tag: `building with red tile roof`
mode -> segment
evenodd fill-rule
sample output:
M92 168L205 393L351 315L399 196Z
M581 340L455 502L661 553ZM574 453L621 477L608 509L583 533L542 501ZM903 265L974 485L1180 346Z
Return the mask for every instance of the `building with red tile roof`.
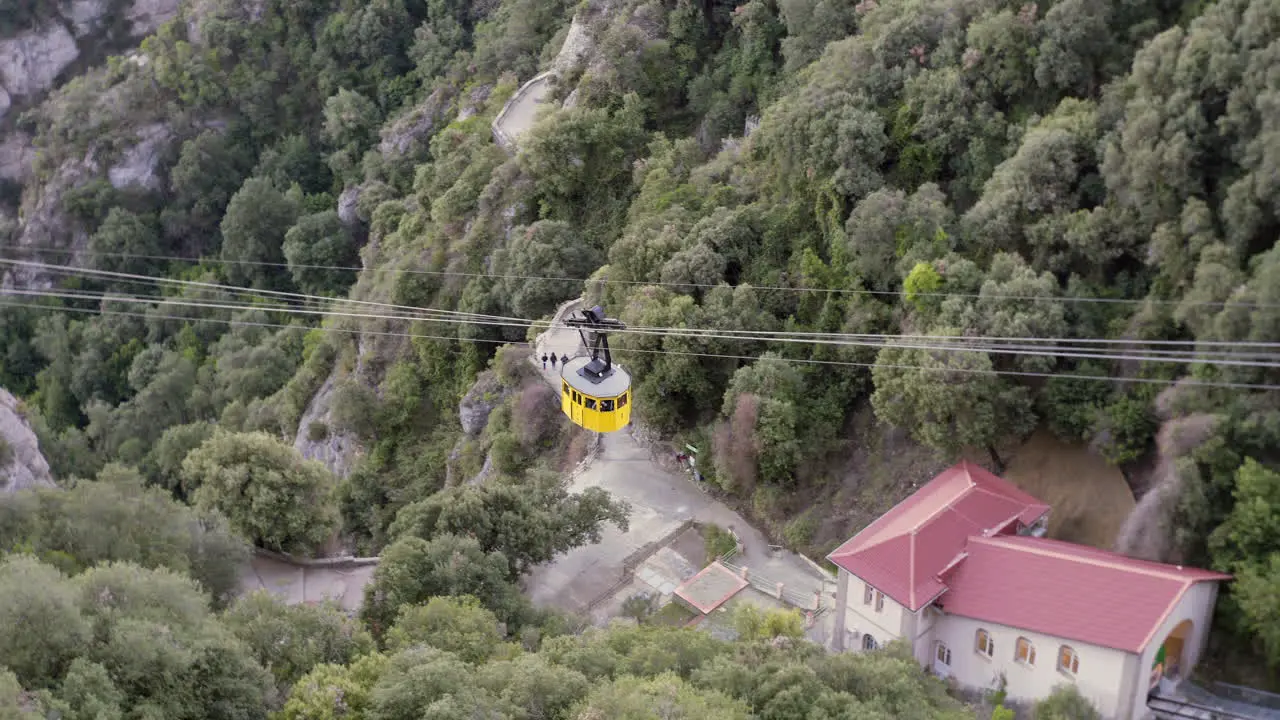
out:
M1141 718L1147 715L1146 695L1155 684L1187 676L1205 644L1219 583L1231 577L1221 573L1134 559L1112 552L1043 538L1051 508L1036 498L973 463L961 462L942 473L827 556L840 569L833 650L871 650L895 639L908 639L920 663L966 686L981 688L1004 686L1010 698L1034 701L1062 682L1075 684L1109 718Z

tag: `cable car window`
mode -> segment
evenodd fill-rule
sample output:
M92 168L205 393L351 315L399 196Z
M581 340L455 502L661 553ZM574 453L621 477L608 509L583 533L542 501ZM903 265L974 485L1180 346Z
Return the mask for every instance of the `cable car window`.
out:
M596 410L596 400L593 398L587 397L585 401L585 407L590 410Z
M582 403L582 396L575 391L573 394L573 403L581 405Z
M562 383L562 387L563 393L566 397L570 396L571 392L568 383Z
M610 412L614 410L614 401L611 399L605 399L600 401L600 410L604 412Z
M628 401L628 394L624 394L619 397L617 403L618 408L626 406Z

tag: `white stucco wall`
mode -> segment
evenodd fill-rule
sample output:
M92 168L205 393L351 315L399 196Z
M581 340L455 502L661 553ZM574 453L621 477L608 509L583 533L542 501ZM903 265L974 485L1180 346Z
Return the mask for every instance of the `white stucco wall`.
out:
M1203 652L1210 628L1219 587L1218 582L1202 582L1191 586L1153 634L1138 663L1139 674L1122 708L1122 716L1138 720L1147 714L1146 700L1150 687L1150 674L1157 653L1170 633L1185 620L1192 620L1193 626L1186 639L1182 659L1181 675L1184 679L1197 664Z
M845 592L844 647L845 651L862 651L862 635L870 633L880 647L903 636L909 631L908 624L911 613L886 594L882 610L877 613L874 595L871 604L864 604L864 589L866 585L861 579L845 570L840 569L840 581L846 588ZM850 633L857 633L857 639L852 639Z
M1059 684L1074 684L1098 709L1106 717L1115 717L1132 682L1130 678L1138 671L1138 655L1063 639L988 622L947 614L934 627L933 640L946 643L951 651L950 675L963 685L983 689L995 689L1002 671L1007 681L1006 692L1013 700L1032 701L1045 697ZM1058 652L1063 644L1073 647L1079 658L1079 673L1073 676L1057 671ZM1035 645L1036 661L1032 667L1015 661L1016 639L1023 636ZM979 628L986 630L994 638L994 652L990 658L976 651L976 633Z

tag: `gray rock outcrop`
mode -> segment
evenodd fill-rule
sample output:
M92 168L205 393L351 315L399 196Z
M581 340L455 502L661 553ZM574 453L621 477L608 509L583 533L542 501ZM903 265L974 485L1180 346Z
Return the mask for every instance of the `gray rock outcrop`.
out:
M490 414L501 404L506 395L506 391L491 370L479 375L475 383L468 391L459 404L459 417L462 428L468 436L477 437L487 425Z
M102 21L107 9L107 3L103 0L71 0L60 5L60 15L71 24L76 38L81 38L92 34L101 28Z
M332 402L338 383L339 369L335 368L311 400L300 421L294 444L295 449L306 459L319 461L338 477L345 478L349 475L360 455L360 446L355 436L335 429L332 419ZM312 435L312 426L317 423L322 424L325 430L322 437Z
M138 186L151 190L161 190L161 180L156 172L162 154L173 140L173 134L169 127L162 123L153 123L139 129L136 134L139 142L123 152L119 161L108 170L108 177L114 188L121 189L130 186Z
M360 220L358 213L358 204L361 190L359 185L346 188L340 195L337 204L337 210L338 216L341 222L350 227L356 226Z
M21 413L19 401L8 391L0 387L0 492L11 492L29 488L56 487L47 461L40 451L37 437Z
M26 133L19 131L12 131L0 138L0 179L21 182L25 182L30 176L33 162L35 158L35 150L30 136ZM0 114L4 114L1 107Z
M444 123L451 104L452 94L443 88L438 88L426 98L400 116L392 123L381 130L380 137L379 151L385 158L412 157L424 153L434 130Z
M48 90L62 71L79 57L79 52L74 36L61 23L50 23L43 27L26 31L8 39L0 40L0 87L10 96L15 97L33 95Z
M179 10L179 0L133 0L125 16L131 22L130 31L132 36L141 37L151 34L162 25L176 17Z

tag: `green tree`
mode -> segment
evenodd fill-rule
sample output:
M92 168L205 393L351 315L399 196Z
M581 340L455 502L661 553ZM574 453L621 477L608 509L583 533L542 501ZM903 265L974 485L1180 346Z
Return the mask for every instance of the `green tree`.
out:
M96 482L80 481L68 490L35 489L0 499L0 550L27 549L71 572L110 561L128 561L150 568L164 567L193 576L216 603L225 603L238 588L241 563L247 558L245 546L227 528L225 519L196 512L157 489L145 489L135 471L116 465L107 465Z
M491 661L478 669L477 683L492 692L512 707L523 711L527 717L551 720L570 717L569 712L573 705L584 698L590 689L587 679L579 672L552 664L539 654L525 654L511 660Z
M219 223L233 195L241 185L252 161L248 148L223 132L211 129L183 142L177 162L170 172L170 182L173 198L161 215L166 238L179 241L192 252L202 252L219 248Z
M387 644L390 651L404 650L423 644L454 653L467 662L479 665L491 659L504 639L498 630L499 622L492 612L482 607L474 597L433 597L424 604L401 606L396 622L387 635Z
M598 253L580 236L569 222L542 220L531 225L514 229L507 247L496 254L495 265L503 273L514 276L504 280L495 287L495 293L521 317L535 318L551 314L559 304L580 290L581 281L549 279L551 278L584 278L600 263Z
M413 535L425 539L446 535L471 536L485 553L500 552L510 564L508 574L513 580L528 569L584 544L599 542L604 523L612 523L624 532L628 526L628 506L597 487L571 493L561 474L533 470L520 481L502 478L477 486L471 485L449 488L402 509L391 529L393 536Z
M1012 384L993 374L990 359L983 353L973 352L920 350L891 345L879 351L873 373L875 388L871 401L878 419L909 431L917 440L950 456L956 456L966 448L986 448L999 463L993 446L996 441L1026 434L1034 427L1035 418L1029 393L1022 387Z
M358 658L349 665L323 664L316 666L294 685L280 713L281 720L338 720L342 718L368 717L367 713L371 706L371 693L387 664L387 657L373 652Z
M355 270L339 269L356 266L360 260L350 231L339 219L336 211L328 210L323 212L305 215L286 233L283 248L295 285L304 292L312 294L339 294L355 281Z
M148 275L156 274L162 263L154 257L163 254L160 242L160 230L155 218L150 215L140 215L120 207L113 207L91 237L89 247L93 254L92 261L95 268L109 271ZM125 283L113 283L113 286L125 287Z
M280 551L305 552L312 551L328 540L337 525L337 512L332 493L337 481L319 462L303 460L294 449L264 433L231 433L219 430L207 441L187 456L182 465L183 483L193 492L198 507L219 510L228 517L233 528L259 546Z
M500 553L485 553L475 539L446 534L435 537L429 541L416 537L405 537L385 548L373 580L366 588L361 614L376 635L380 636L392 627L400 607L426 602L431 597L468 595L483 599L486 607L493 611L501 621L509 623L519 620L525 610L526 602L508 579L508 560Z
M353 619L333 604L309 605L289 605L263 589L240 597L220 618L230 631L251 649L256 660L273 674L280 689L287 689L316 667L323 664L345 665L374 650L372 637Z
M658 720L662 718L704 718L708 720L746 719L752 715L746 705L719 692L694 688L675 674L663 674L650 679L623 676L594 690L570 715L578 720L590 720L594 718L615 718L619 720Z
M1241 568L1234 584L1232 599L1243 615L1243 630L1253 634L1255 641L1261 648L1269 667L1273 669L1280 668L1280 610L1274 600L1280 592L1280 552L1273 552L1268 556L1257 559Z
M72 661L87 651L92 635L92 628L80 612L78 592L59 571L28 556L8 555L0 559L0 655L5 658L4 666L16 673L17 681L25 687L33 689L53 687L71 665Z
M1033 710L1035 720L1101 720L1101 715L1093 705L1079 690L1075 685L1063 683L1059 685L1046 697L1036 702Z
M732 623L740 639L745 641L770 640L781 637L796 639L804 637L804 617L796 610L771 610L763 611L754 605L741 604L733 612Z
M226 262L224 272L231 283L259 288L269 288L276 284L275 278L280 272L272 267L286 264L282 246L286 233L295 223L300 212L297 202L284 194L265 178L249 178L230 199L220 225L222 237L221 259Z

